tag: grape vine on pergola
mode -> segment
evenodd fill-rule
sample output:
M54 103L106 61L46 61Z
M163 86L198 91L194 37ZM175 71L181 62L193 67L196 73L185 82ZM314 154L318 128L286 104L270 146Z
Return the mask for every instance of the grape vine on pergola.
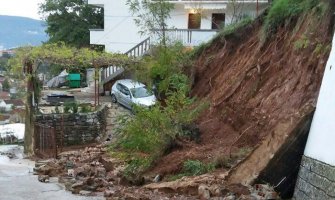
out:
M78 69L96 68L94 69L106 68L110 66L117 66L122 67L125 69L129 69L129 67L134 65L137 61L134 60L123 54L113 54L104 52L100 52L87 48L80 48L80 49L68 46L63 43L58 43L56 44L45 44L41 46L35 47L24 47L17 50L15 57L10 60L10 64L12 68L16 73L22 71L32 80L37 79L33 77L38 75L36 73L41 63L48 63L51 67L51 64L62 66L70 70L72 69L79 70ZM34 87L34 81L32 81L30 87L28 81L28 87L29 91L36 92L36 87ZM97 95L95 91L95 99Z

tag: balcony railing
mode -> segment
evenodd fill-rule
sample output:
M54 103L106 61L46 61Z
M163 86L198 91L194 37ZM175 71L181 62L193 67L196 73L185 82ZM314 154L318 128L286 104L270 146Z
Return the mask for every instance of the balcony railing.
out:
M218 31L219 30L211 29L168 29L164 31L169 42L170 41L174 42L178 41L181 42L183 45L188 46L196 46L204 42L206 42L210 40ZM159 37L154 35L152 38L153 38L153 43L158 43L159 41ZM153 30L156 32L162 32L159 30Z

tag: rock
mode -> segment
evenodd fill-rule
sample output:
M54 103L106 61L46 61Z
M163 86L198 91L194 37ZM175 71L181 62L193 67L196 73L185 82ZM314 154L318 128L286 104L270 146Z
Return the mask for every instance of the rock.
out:
M67 175L70 177L75 177L75 174L74 169L68 169Z
M162 178L161 177L160 175L156 175L154 179L153 180L154 183L160 182Z
M211 194L212 194L212 196L216 197L220 197L224 194L223 193L224 188L223 188L218 185L211 185L209 189Z
M250 195L250 191L248 187L241 184L232 184L228 186L227 185L227 189L231 192L237 195L238 196L243 195L241 194L246 195Z
M82 181L78 181L71 186L74 190L75 189L80 188L84 186L84 182Z
M235 200L236 199L235 195L231 195L224 197L223 200Z
M49 182L49 178L51 178L47 175L39 175L38 177L38 181L42 182L47 183Z
M105 190L104 195L104 197L112 197L115 193L115 191L111 190Z
M81 190L79 193L80 195L85 196L91 196L92 194L92 192L91 191Z
M96 167L95 172L96 177L98 177L102 178L106 177L106 169L103 167Z
M94 182L97 186L98 187L105 187L109 186L109 181L108 183L105 179L101 178L96 178L95 177Z
M198 188L198 195L200 199L201 200L209 200L210 198L210 192L208 186L202 184L202 186L201 184Z
M265 199L279 199L278 194L275 192L274 192L268 191L270 192L266 192L265 195Z
M46 165L43 165L37 168L34 168L34 172L35 170L38 174L45 175L49 175L51 171L52 170L50 166Z
M75 177L79 176L82 177L86 177L91 175L91 167L87 164L86 164L82 166L74 169L74 175Z

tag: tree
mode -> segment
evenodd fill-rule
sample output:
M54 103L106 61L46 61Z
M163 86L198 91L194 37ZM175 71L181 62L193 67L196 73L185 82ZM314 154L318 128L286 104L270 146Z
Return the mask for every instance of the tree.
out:
M8 79L6 78L3 83L3 91L9 91L10 89L10 84Z
M174 5L170 3L165 0L158 0L154 1L148 0L127 0L127 5L129 5L131 12L136 15L135 22L140 29L139 33L143 35L144 34L153 34L157 36L163 46L166 46L167 36L166 38L167 21L170 17L170 13L174 6Z
M87 4L85 0L46 0L44 3L40 4L40 13L44 16L46 23L47 28L46 31L50 38L48 42L64 42L69 45L77 47L89 46L90 42L90 37L89 28L103 28L103 9L96 7Z
M242 1L234 0L229 0L228 3L232 8L232 12L231 23L233 24L238 22L244 17L243 14L244 1L240 2Z

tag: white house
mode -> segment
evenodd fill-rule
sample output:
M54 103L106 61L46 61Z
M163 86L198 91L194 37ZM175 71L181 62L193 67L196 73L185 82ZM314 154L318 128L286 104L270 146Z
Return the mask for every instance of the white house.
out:
M0 99L0 109L1 109L6 112L8 112L12 111L13 108L24 109L25 107L25 105L22 100L18 99L8 100L4 100Z
M168 21L168 36L172 39L179 40L188 46L194 46L207 41L215 35L219 27L230 24L234 15L234 10L245 16L254 17L265 9L269 0L171 0L169 2L174 4L174 8L170 14L171 18ZM91 44L104 45L107 52L113 52L126 53L133 49L135 54L136 46L138 51L148 48L149 43L146 39L150 36L142 36L138 33L139 29L134 22L134 16L132 16L128 5L126 5L126 0L88 0L88 3L97 6L104 8L104 29L95 29L90 31L90 40ZM234 4L230 2L235 2Z

